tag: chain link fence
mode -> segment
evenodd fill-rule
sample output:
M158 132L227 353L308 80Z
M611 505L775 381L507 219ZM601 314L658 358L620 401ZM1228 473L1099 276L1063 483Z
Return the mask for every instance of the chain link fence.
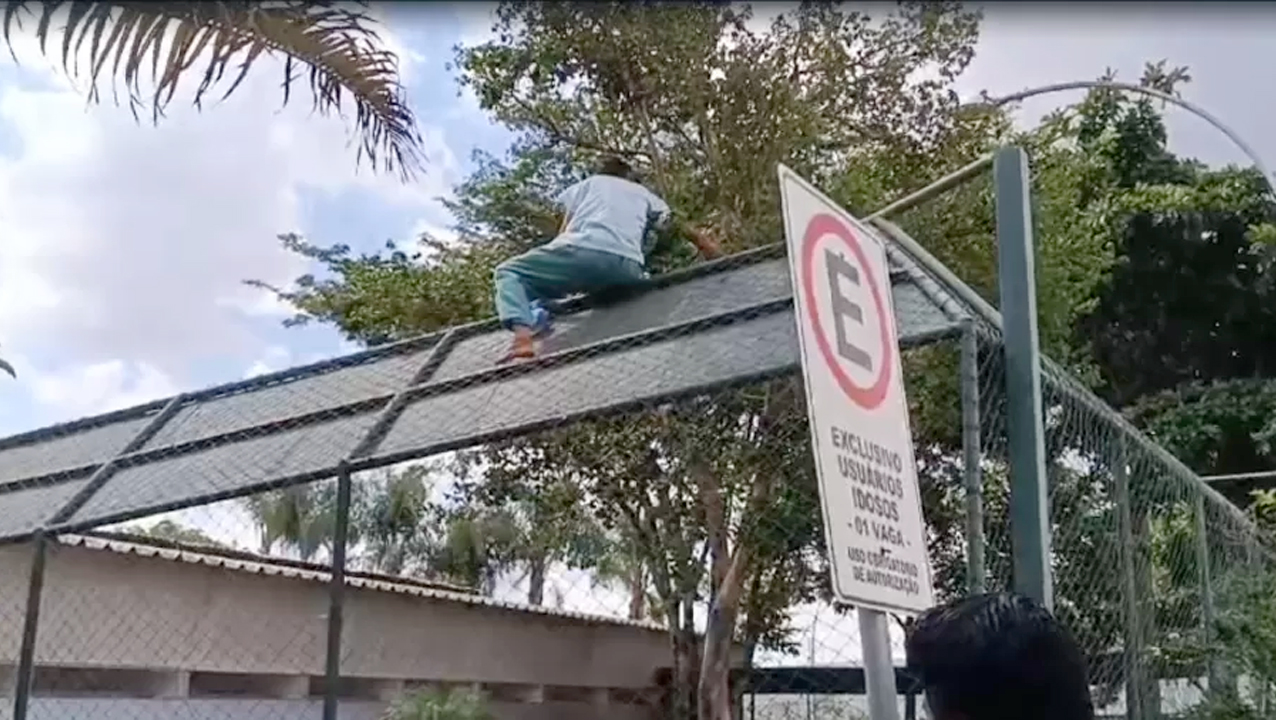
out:
M559 323L535 364L496 367L506 336L486 322L312 366L0 441L0 690L7 696L0 717L37 718L465 718L694 717L704 652L729 655L734 709L743 718L826 720L867 717L855 616L830 602L825 542L797 359L787 263L780 248L767 248L660 280L642 296L572 301L554 309ZM1267 703L1271 651L1253 634L1275 611L1269 556L1248 519L1051 363L1045 364L1044 399L1056 610L1086 648L1099 714L1137 719L1192 713L1237 694ZM1002 348L999 332L920 262L897 248L891 251L891 275L936 589L940 598L1011 587L1012 561ZM900 674L901 711L911 718L922 712L909 679ZM902 620L891 628L897 663L902 664ZM727 644L711 628L729 614Z
M1059 367L1047 361L1042 377L1056 613L1079 639L1089 658L1095 706L1099 716L1137 718L1205 716L1216 703L1224 705L1241 695L1254 702L1273 680L1269 667L1236 646L1236 635L1269 622L1269 610L1255 598L1270 592L1271 554L1249 517L1136 430ZM987 582L991 590L1011 587L1012 559L1003 397L993 394L981 406L983 517ZM1003 384L998 333L985 328L981 333L980 386L987 391Z

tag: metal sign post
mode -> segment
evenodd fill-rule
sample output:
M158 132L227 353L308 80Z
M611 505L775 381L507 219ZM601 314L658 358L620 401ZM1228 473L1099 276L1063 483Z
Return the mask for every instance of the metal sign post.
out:
M835 599L858 608L864 668L872 720L898 720L898 699L885 610L915 615L933 605L933 592L892 300L891 286L884 245L875 233L782 164L779 173L804 380Z

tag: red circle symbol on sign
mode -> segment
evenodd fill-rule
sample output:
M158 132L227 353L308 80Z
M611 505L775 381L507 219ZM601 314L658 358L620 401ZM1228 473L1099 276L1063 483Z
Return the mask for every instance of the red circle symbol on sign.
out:
M889 387L893 358L889 321L880 287L858 238L847 225L831 215L822 213L814 216L809 222L804 235L802 249L802 281L805 304L809 312L819 350L838 384L854 403L871 411L883 402ZM816 248L822 238L831 235L842 241L856 261L863 275L877 314L879 335L882 350L878 369L872 383L866 387L857 384L846 371L830 343L821 319L815 281Z

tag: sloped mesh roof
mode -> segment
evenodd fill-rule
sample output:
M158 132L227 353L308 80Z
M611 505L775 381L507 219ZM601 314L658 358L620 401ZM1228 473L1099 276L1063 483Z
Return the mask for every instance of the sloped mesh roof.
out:
M493 366L509 338L491 320L318 363L0 440L0 540L20 539L45 525L73 531L334 475L343 461L352 471L417 458L588 416L796 371L799 361L788 266L781 246L772 246L655 280L651 289L626 299L572 301L560 307L556 328L538 361L511 367ZM950 297L894 247L889 254L896 320L902 344L918 344L956 331L962 319Z

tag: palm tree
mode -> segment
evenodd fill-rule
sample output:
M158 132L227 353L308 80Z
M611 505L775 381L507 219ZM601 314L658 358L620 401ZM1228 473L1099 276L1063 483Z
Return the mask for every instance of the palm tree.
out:
M452 582L474 588L489 597L495 593L497 580L516 565L513 554L519 543L520 534L516 519L509 513L483 508L460 507L443 511L443 533L430 559L430 566L436 573Z
M531 603L541 604L544 586L545 555L536 556L525 521L510 508L463 504L450 508L433 501L430 476L437 466L417 464L401 469L383 469L379 476L358 479L353 485L348 533L351 562L368 571L443 580L473 588L489 596L495 591L497 580L510 571L525 567L532 575ZM269 554L277 549L292 550L303 561L315 560L323 549L330 559L336 519L336 483L327 481L247 497L242 501L259 533L259 553ZM534 558L541 557L538 574Z
M100 83L109 75L112 94L118 104L121 84L135 117L146 109L157 122L172 99L180 80L192 75L200 78L193 101L197 109L217 90L225 87L221 100L233 93L256 61L267 55L285 60L282 88L285 104L299 76L304 74L318 115L339 114L347 97L353 102L356 128L360 140L356 163L366 159L374 170L396 171L405 182L415 176L423 161L420 135L399 79L397 55L383 48L365 2L283 0L274 2L26 2L7 0L0 28L12 54L15 30L22 31L24 20L31 20L41 51L47 54L52 38L68 78L87 78L90 103L100 100ZM143 76L149 68L149 89L143 90Z
M418 464L400 470L384 469L380 477L359 485L363 489L351 512L351 529L364 538L364 551L360 560L369 570L392 575L408 574L429 575L435 571L430 562L437 553L437 510L430 501L432 485L429 481L430 466Z
M302 561L313 561L321 549L328 549L330 558L335 522L335 483L330 482L311 485L301 485L245 498L244 503L259 531L259 553L269 555L278 545L295 551ZM351 537L351 543L357 542L357 538Z

